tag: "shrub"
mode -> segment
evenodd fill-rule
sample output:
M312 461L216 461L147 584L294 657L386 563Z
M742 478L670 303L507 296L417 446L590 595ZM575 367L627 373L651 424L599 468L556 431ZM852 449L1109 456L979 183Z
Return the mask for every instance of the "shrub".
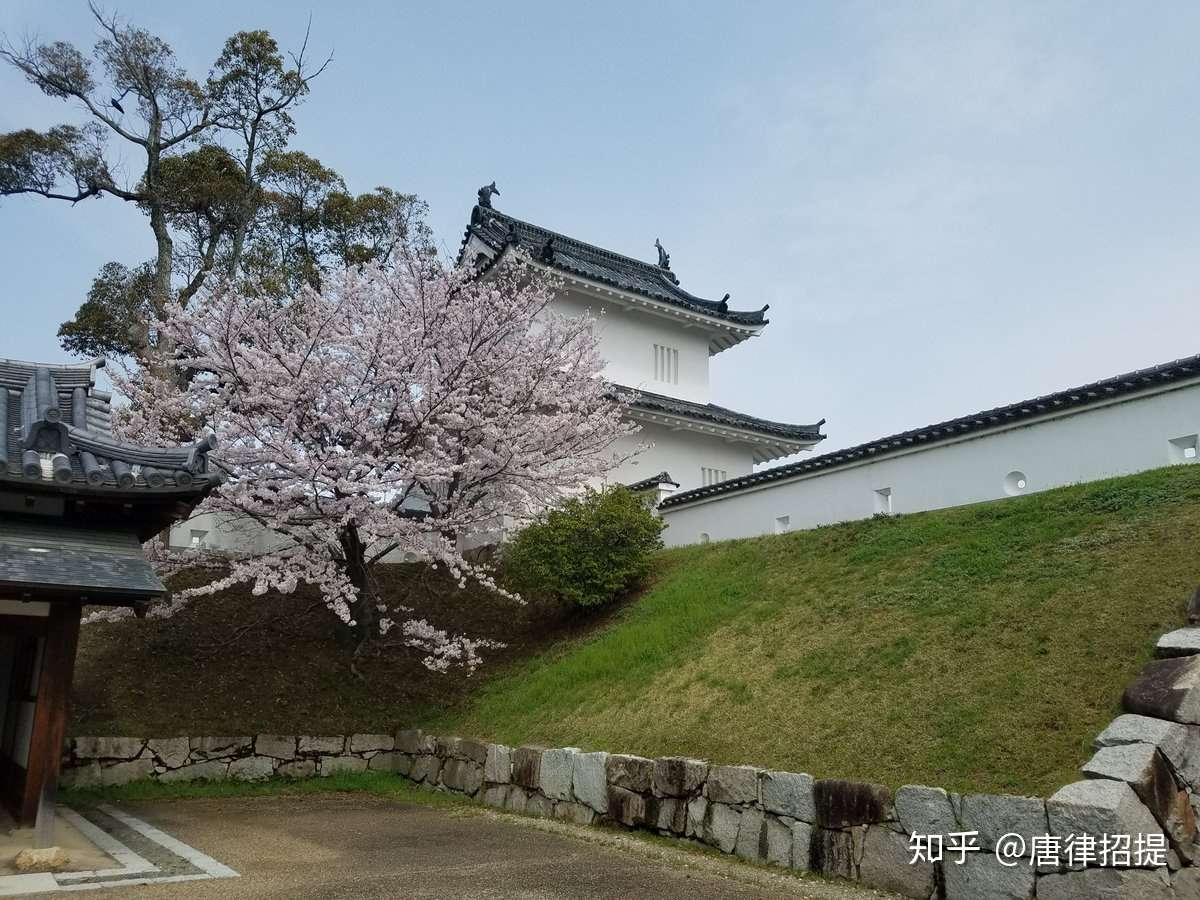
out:
M661 532L666 525L652 512L646 498L618 485L600 490L588 488L582 495L570 498L517 532L502 549L501 566L505 586L527 597L564 600L586 607L609 603L633 587L647 574L652 553L662 547Z

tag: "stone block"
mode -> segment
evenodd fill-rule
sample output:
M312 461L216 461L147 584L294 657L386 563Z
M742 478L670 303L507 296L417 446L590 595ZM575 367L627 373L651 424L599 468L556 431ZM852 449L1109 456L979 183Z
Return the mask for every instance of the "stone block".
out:
M355 753L363 753L371 751L389 751L394 749L395 739L393 735L379 734L352 734L349 740L349 751Z
M592 824L596 817L595 811L590 807L581 803L569 801L561 801L554 804L553 813L554 818L578 825L587 826Z
M628 827L635 827L646 823L646 801L644 796L609 783L607 802L609 818Z
M123 785L135 781L150 778L154 770L153 760L147 757L137 759L101 764L100 775L100 781L103 786Z
M63 848L57 846L38 849L28 847L21 850L16 856L12 863L13 867L18 874L18 883L21 876L33 873L46 873L58 871L66 868L70 863L70 858ZM19 890L19 884L14 886Z
M443 785L452 790L472 796L477 793L483 782L483 765L466 759L453 758L445 761L441 774L441 780Z
M189 765L160 774L157 780L164 782L205 780L210 781L221 781L226 779L229 764L228 760L214 759L195 762Z
M746 766L712 766L709 771L706 789L706 794L711 802L734 805L742 805L756 803L759 797L759 776L761 770Z
M306 778L316 776L316 760L312 759L305 759L303 760L297 760L281 762L276 770L278 776L289 778Z
M527 791L519 786L514 784L510 784L505 798L504 807L508 811L520 813L524 813L528 802L529 795Z
M496 784L506 784L510 782L512 769L512 750L508 746L497 744L488 744L484 765L484 780Z
M800 821L794 821L790 826L792 839L791 864L792 868L801 871L812 870L813 842L814 827L811 823Z
M541 793L553 800L570 800L572 796L572 784L576 751L572 748L545 749L541 755L538 780L538 787Z
M948 855L942 866L946 897L955 900L1028 900L1034 896L1036 876L1036 869L1024 862L1011 866L1002 865L993 854L985 851L968 852L960 865L958 854Z
M405 777L410 777L416 757L409 754L394 751L394 771Z
M741 858L749 860L759 860L765 857L766 843L766 822L765 815L760 809L751 808L743 811L739 821L737 837L734 850L735 854Z
M534 747L519 747L513 752L512 773L512 782L528 790L536 790L539 785L542 750Z
M895 815L890 790L883 785L827 779L821 779L814 782L814 795L816 810L815 823L826 828L842 828L862 824L874 824L893 820Z
M101 772L101 766L98 760L90 760L79 765L64 768L59 779L60 786L67 788L76 788L97 787L102 785Z
M227 770L227 777L232 780L241 781L261 781L271 778L274 774L274 761L271 757L251 756L232 760Z
M554 801L544 795L537 793L531 793L528 797L525 807L525 814L548 818L553 816L554 808Z
M368 771L397 772L402 763L407 763L411 772L411 759L408 755L392 751L383 751L375 754L369 758L367 763Z
M687 800L683 798L650 796L646 801L646 824L660 831L675 834L682 835L686 832L687 822Z
M1130 835L1135 845L1139 834L1163 834L1158 823L1130 786L1122 782L1098 779L1072 783L1060 789L1047 802L1049 833L1064 839L1071 834L1087 833L1099 839L1103 835Z
M1200 654L1200 627L1187 627L1170 632L1160 637L1156 644L1155 655L1160 658L1168 658L1188 656Z
M692 798L687 803L685 833L687 837L702 838L704 833L704 824L707 811L708 800L701 796Z
M995 850L997 842L1006 834L1015 833L1021 835L1031 852L1032 837L1047 834L1048 824L1045 802L1040 798L1006 795L968 794L960 798L959 819L962 828L949 830L979 831L979 844L983 851L990 852Z
M932 896L935 885L935 867L933 863L920 862L909 864L914 856L909 848L908 837L881 826L871 826L866 829L858 869L859 882L866 886L924 900Z
M138 757L147 742L137 738L117 737L77 737L73 742L75 756L79 759L107 759L130 760Z
M261 734L256 736L254 744L255 755L271 757L280 760L291 760L296 757L297 749L297 737L286 735Z
M438 757L430 755L422 755L415 758L408 778L419 783L427 783L432 785L437 783L443 761Z
M644 794L649 793L652 789L654 761L646 758L622 754L609 754L606 763L606 771L609 784L634 792Z
M413 755L430 754L436 751L436 737L426 735L420 729L408 729L397 732L394 745L396 750Z
M252 738L248 736L208 736L190 738L191 757L198 760L233 757L249 754L252 750Z
M1037 900L1181 900L1197 895L1181 894L1172 891L1167 870L1137 870L1110 868L1090 868L1084 870L1050 874L1039 877L1037 885Z
M341 755L345 749L345 738L341 736L300 736L298 742L298 752L302 755Z
M934 834L945 835L960 830L951 797L944 789L913 785L904 785L896 792L894 803L898 820L906 832L927 835ZM1045 817L1043 808L1042 823L1044 827Z
M793 837L791 827L774 816L768 815L765 821L765 848L764 859L768 864L788 868L792 867L792 853Z
M478 798L486 805L496 808L504 808L509 790L509 785L505 784L489 784L484 786Z
M854 880L858 878L858 866L864 829L860 827L845 829L831 829L818 827L813 831L811 839L811 865L812 869L826 876Z
M1129 712L1189 724L1200 724L1200 656L1192 656L1153 660L1146 665L1123 694L1124 709Z
M177 768L188 763L190 756L190 740L186 737L174 737L172 738L152 738L147 743L147 749L165 768Z
M360 757L346 755L342 756L324 756L319 759L319 774L324 777L340 773L360 773L367 770L367 760Z
M761 798L763 807L770 812L812 823L816 817L816 810L814 794L814 780L810 775L775 771L765 771L761 778Z
M1165 756L1151 744L1128 744L1102 748L1081 768L1086 777L1110 779L1127 783L1151 812L1171 841L1173 847L1185 860L1190 861L1195 854L1192 845L1197 836L1196 818L1190 804L1187 792L1179 788Z
M709 765L701 760L682 757L661 757L654 761L652 780L652 790L659 797L686 797L698 792L704 785Z
M586 805L596 812L602 814L607 812L608 790L606 770L607 752L591 752L589 753L576 753L573 758L572 792L576 800Z
M702 837L703 841L725 853L732 853L736 847L742 813L742 809L721 803L714 802L710 800L707 807L704 831Z
M486 762L488 750L488 745L481 742L469 739L459 739L458 743L455 749L455 755L459 757L483 766Z

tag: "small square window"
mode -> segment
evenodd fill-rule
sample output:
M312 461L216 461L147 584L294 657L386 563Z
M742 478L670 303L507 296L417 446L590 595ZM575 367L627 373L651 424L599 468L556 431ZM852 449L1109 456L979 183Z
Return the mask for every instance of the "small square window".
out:
M892 489L888 487L874 490L874 512L878 515L891 515L893 510L892 503Z
M192 549L204 549L207 545L207 537L208 531L204 530L190 530L190 545Z
M784 515L775 518L775 534L783 534L790 530L790 516Z
M1197 462L1198 447L1200 443L1200 436L1193 434L1169 440L1168 445L1168 453L1170 461L1174 463Z

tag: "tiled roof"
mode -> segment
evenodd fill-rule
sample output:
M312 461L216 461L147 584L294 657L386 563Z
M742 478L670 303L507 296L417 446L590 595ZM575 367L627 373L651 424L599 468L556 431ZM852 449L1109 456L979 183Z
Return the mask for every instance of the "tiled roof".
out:
M660 509L679 506L714 496L732 493L776 481L851 464L916 447L928 446L974 433L1034 419L1040 416L1079 408L1200 376L1200 354L1116 376L1081 386L895 434L845 449L738 477L712 485L677 493L660 503Z
M132 531L69 528L55 521L54 525L13 517L0 520L0 587L18 595L27 590L42 594L55 591L74 594L85 592L90 602L99 603L114 594L126 601L138 597L150 598L164 593L164 586L143 554L139 539Z
M679 484L672 479L668 472L664 471L652 476L624 486L631 492L638 492L647 490L665 484L671 485L678 489Z
M766 306L754 311L730 310L726 299L716 301L701 298L682 289L670 269L622 255L504 214L495 209L476 205L473 210L463 243L464 250L472 234L498 254L509 244L517 245L532 257L561 271L657 301L739 326L754 328L767 324Z
M103 362L65 366L54 366L0 359L0 421L6 429L0 441L0 484L52 484L75 493L173 493L193 497L204 493L219 481L220 475L209 466L208 454L214 445L210 438L178 448L147 448L117 440L111 433L111 395L95 389L95 371Z
M670 415L700 420L758 434L781 438L791 441L812 442L823 440L825 436L820 433L824 418L815 424L801 425L781 423L752 416L710 403L704 404L637 389L618 387L617 392L629 401L632 408Z

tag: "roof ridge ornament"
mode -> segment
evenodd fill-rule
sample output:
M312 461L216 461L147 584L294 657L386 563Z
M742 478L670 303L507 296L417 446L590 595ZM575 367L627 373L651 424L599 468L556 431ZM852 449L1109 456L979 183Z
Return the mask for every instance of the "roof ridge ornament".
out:
M658 254L658 260L657 264L659 268L670 271L670 256L660 241L657 237L654 244Z
M491 199L493 195L499 195L500 193L494 180L491 183L482 187L478 191L478 206L488 209L494 209Z

